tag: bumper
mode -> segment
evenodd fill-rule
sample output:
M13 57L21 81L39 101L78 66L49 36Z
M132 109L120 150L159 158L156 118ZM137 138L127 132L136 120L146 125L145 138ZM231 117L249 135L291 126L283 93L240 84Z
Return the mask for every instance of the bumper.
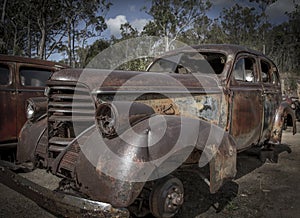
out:
M31 199L41 207L56 215L67 217L82 217L86 216L91 217L106 217L111 218L115 217L122 218L129 218L129 211L124 208L113 208L110 204L94 201L65 194L53 191L43 187L13 172L4 166L0 166L0 182L12 189L18 192Z

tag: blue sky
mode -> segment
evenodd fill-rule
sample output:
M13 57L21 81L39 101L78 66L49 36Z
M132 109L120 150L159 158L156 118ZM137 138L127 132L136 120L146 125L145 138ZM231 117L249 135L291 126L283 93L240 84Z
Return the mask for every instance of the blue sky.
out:
M140 31L141 31L143 27L151 18L145 11L140 9L145 6L149 8L151 5L151 0L110 0L113 4L110 9L108 13L106 18L108 29L104 32L103 36L106 38L110 38L111 35L119 36L120 30L120 25L124 23L128 22L135 28ZM287 16L283 13L293 11L294 7L293 1L300 4L300 0L278 0L268 7L266 11L269 17L269 21L272 23L279 23L287 19ZM211 9L207 13L209 17L214 18L218 17L223 8L228 8L237 3L244 6L255 6L255 3L251 3L247 0L210 0L213 5Z
M151 0L108 0L113 4L108 12L106 16L106 22L108 26L107 30L103 32L101 37L109 40L112 35L119 37L120 35L120 28L121 24L128 22L135 28L139 31L142 31L144 25L153 18L147 14L144 10L140 10L145 6L149 9L151 5ZM269 21L274 24L277 24L284 21L288 18L285 14L285 12L290 12L294 10L294 6L293 1L300 5L300 0L278 0L267 8L266 12L269 17ZM244 6L255 6L255 3L251 3L247 0L209 0L213 5L211 9L206 14L211 18L217 18L220 14L223 8L229 8L237 3ZM50 56L49 60L56 60L64 58L61 54L56 53ZM87 43L92 44L98 37L94 37L89 39Z

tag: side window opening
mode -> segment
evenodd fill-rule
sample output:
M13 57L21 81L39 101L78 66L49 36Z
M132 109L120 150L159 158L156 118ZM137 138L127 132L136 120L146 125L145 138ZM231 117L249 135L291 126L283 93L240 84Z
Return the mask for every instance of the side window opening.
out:
M20 78L21 84L22 86L39 87L43 87L50 76L52 72L51 71L51 70L37 68L27 67L21 67L20 70Z
M239 59L234 68L233 73L235 80L240 81L251 82L255 82L254 63L255 63L254 59L250 58L243 58Z
M0 85L10 85L10 79L11 81L10 77L11 78L9 67L6 65L2 65L1 63L0 68Z
M272 68L273 82L273 84L277 84L280 85L280 81L279 77L278 73L279 74L277 69L275 65L273 65Z
M264 61L261 61L261 65L262 81L266 83L271 82L271 78L270 73L271 66L269 65L270 64Z

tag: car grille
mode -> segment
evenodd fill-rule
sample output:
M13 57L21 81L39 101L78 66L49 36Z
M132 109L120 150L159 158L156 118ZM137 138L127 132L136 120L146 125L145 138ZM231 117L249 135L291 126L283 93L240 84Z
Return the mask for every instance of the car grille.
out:
M48 107L48 151L49 157L55 158L70 142L84 130L94 124L95 108L94 103L89 91L85 86L81 85L70 84L53 85L49 85L50 90L48 94L49 98Z

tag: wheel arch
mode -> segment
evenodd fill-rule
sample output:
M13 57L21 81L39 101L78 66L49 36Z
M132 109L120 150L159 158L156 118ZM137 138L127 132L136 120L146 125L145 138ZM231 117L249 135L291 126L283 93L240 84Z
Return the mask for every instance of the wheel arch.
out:
M274 117L274 122L271 134L270 142L274 144L281 144L282 132L284 125L285 120L288 116L291 117L292 121L293 130L293 134L296 134L297 131L296 126L296 119L294 110L293 110L287 102L282 102L276 112L275 119Z

